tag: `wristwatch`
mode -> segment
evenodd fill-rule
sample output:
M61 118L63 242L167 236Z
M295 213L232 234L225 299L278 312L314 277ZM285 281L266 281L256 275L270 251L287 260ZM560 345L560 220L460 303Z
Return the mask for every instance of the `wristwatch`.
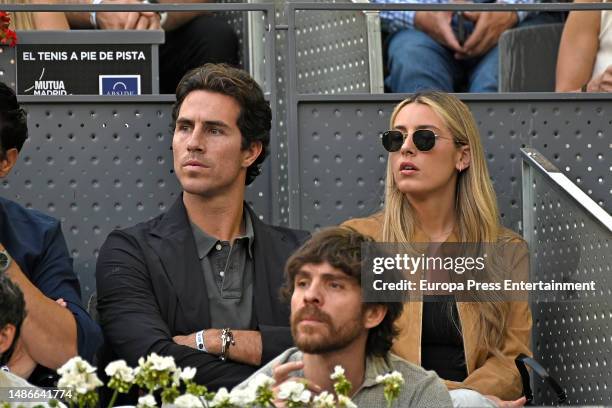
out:
M12 262L12 259L8 253L4 250L0 250L0 273L2 273L6 271L10 266Z

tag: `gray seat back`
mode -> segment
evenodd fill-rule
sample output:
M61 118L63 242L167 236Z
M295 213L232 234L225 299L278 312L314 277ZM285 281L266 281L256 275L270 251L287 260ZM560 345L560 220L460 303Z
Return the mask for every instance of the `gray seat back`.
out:
M564 24L545 24L541 25L522 27L506 31L500 38L499 43L499 92L550 92L555 90L555 75L558 50Z

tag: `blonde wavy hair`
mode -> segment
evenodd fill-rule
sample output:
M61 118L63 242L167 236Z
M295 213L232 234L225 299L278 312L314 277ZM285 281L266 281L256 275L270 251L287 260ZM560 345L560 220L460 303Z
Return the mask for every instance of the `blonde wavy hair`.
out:
M391 115L390 126L394 129L394 122L399 112L408 104L416 103L428 106L443 120L453 136L456 145L469 145L471 154L470 166L458 174L455 201L458 237L460 242L483 243L490 243L509 240L516 237L508 234L501 226L495 192L491 184L478 129L472 114L468 107L456 97L442 92L426 92L413 95L398 104ZM384 242L412 242L418 222L409 201L396 185L390 160L388 161L386 175L385 202L383 212L383 227L382 236ZM485 301L469 303L479 314L479 337L491 353L499 355L505 334L509 305L498 297L485 293Z

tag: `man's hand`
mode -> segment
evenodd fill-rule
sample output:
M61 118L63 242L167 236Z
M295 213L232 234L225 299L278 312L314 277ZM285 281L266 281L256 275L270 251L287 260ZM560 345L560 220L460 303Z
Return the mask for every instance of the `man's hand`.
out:
M502 408L515 408L522 407L524 406L526 402L526 398L524 396L516 400L512 401L508 401L502 400L499 398L493 395L485 395L485 399L486 398L493 402L497 407Z
M316 394L318 394L323 390L320 386L301 377L291 377L290 374L295 371L302 370L304 366L303 361L296 361L277 365L273 369L273 378L275 382L275 385L272 390L274 395L274 399L273 403L276 408L285 408L286 406L285 401L277 399L281 384L288 381L292 381L302 383L311 391Z
M474 22L474 29L461 49L455 54L455 58L462 59L479 56L483 55L496 45L502 33L517 24L518 18L516 12L465 12L464 15L467 19Z
M462 52L462 48L457 39L451 26L451 23L453 12L447 11L434 12L426 11L417 11L415 14L414 23L415 27L427 34L439 43L457 53Z
M587 86L587 92L612 92L612 65L609 65L603 73L590 80Z
M38 364L34 360L30 355L21 337L14 341L16 341L14 350L8 365L11 371L12 372L20 377L25 379L29 378L32 373Z
M147 30L160 29L160 17L158 13L154 12L96 12L96 20L99 28L103 29L118 30ZM138 0L104 0L103 4L142 4L142 2Z
M173 341L177 344L194 348L196 348L195 333L191 333L193 334L185 335L178 335L173 337Z

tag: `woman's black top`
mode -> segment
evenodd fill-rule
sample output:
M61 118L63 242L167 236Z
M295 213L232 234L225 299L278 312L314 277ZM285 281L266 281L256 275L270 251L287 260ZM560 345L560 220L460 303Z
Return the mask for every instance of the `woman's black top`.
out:
M462 381L467 377L467 371L459 316L455 301L453 296L431 296L425 298L423 303L421 353L421 365L427 370L434 370L443 380Z

